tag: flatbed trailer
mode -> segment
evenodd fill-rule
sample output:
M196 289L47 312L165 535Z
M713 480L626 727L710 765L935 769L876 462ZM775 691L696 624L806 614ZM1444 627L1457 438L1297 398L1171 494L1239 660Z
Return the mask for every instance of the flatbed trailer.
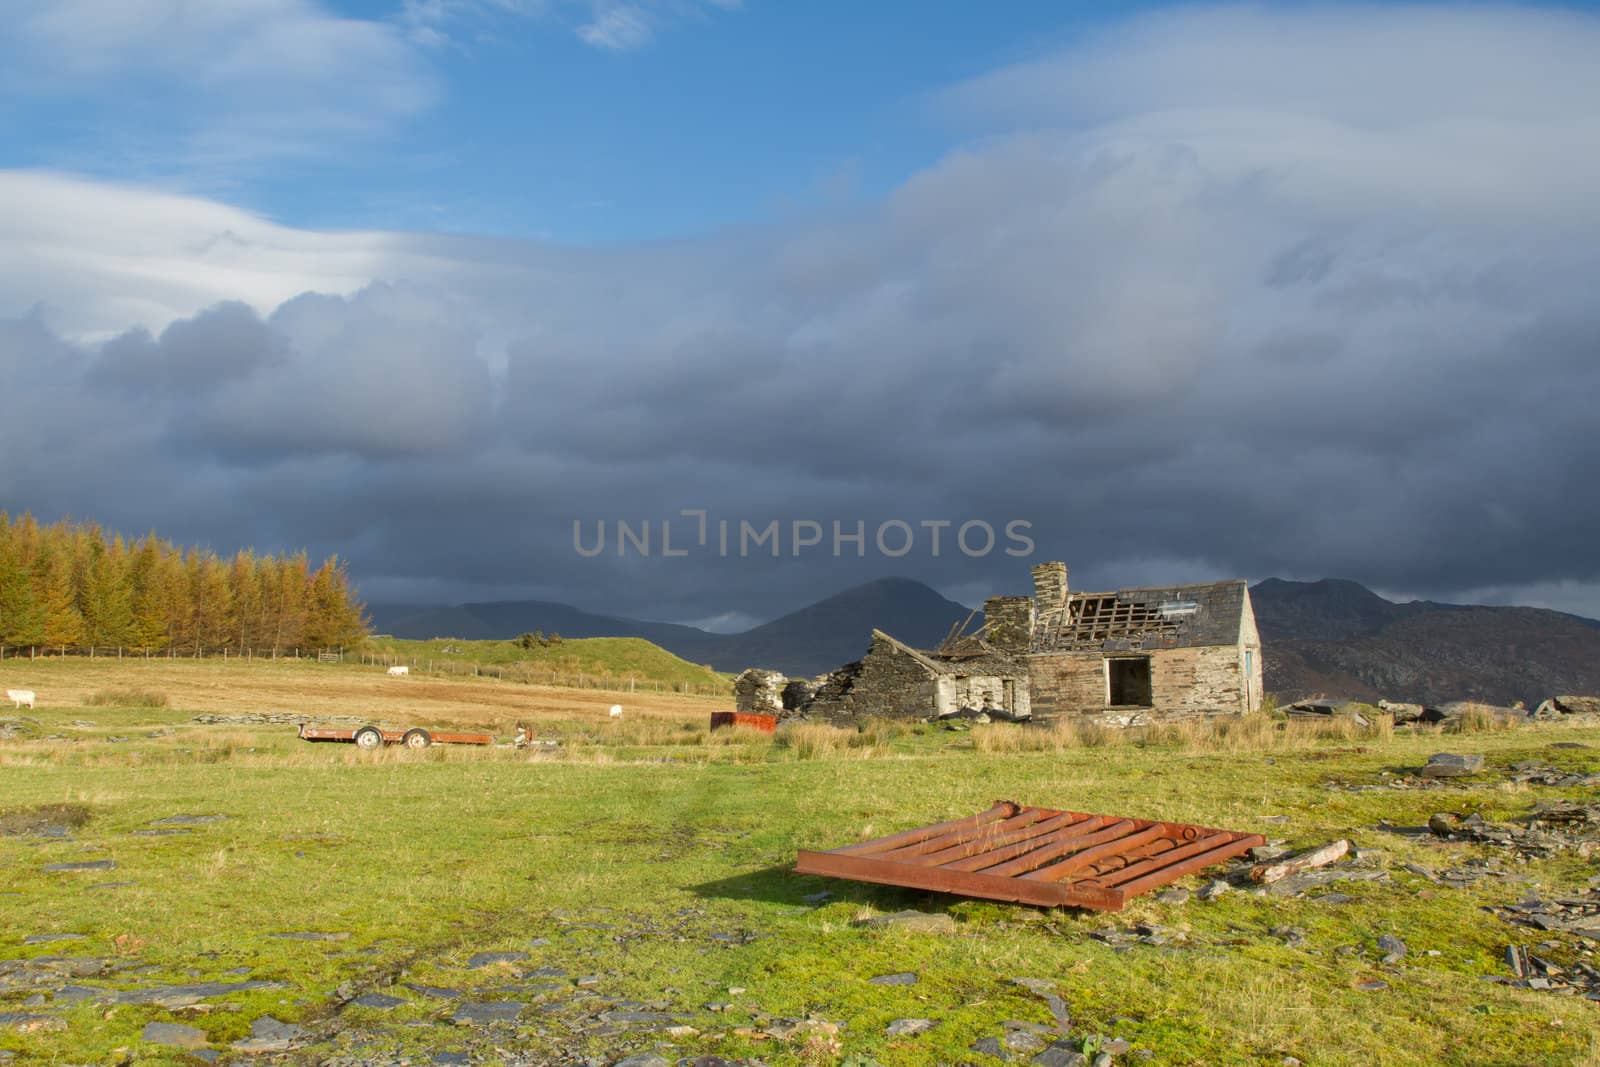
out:
M353 743L364 749L376 749L388 744L396 744L415 749L423 749L435 744L493 745L494 736L486 733L431 731L421 728L389 729L373 725L357 727L314 727L301 723L296 732L300 739L315 742L336 742Z

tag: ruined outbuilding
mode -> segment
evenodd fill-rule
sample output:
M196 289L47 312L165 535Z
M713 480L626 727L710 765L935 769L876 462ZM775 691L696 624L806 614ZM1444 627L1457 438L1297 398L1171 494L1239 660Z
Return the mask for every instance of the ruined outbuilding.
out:
M829 675L802 711L806 718L848 725L868 719L926 719L952 715L963 709L982 711L996 718L1020 720L1029 718L1028 669L1022 658L998 653L984 645L952 651L918 651L878 629L873 631L867 655Z
M973 634L958 626L937 650L918 650L875 628L866 656L814 682L785 681L774 672L746 671L737 684L740 711L778 711L782 719L804 718L851 726L870 719L928 720L966 712L1017 723L1034 718L1084 717L1119 726L1259 711L1263 698L1261 644L1247 585L1243 580L1080 593L1070 592L1066 564L1049 561L1033 568L1033 596L992 596L984 605L984 624Z
M985 604L988 643L1015 654L1026 655L1033 711L1046 716L1081 715L1120 725L1258 711L1263 700L1261 646L1247 585L1243 580L1082 593L1070 592L1066 565L1054 561L1033 567L1033 597L994 597Z

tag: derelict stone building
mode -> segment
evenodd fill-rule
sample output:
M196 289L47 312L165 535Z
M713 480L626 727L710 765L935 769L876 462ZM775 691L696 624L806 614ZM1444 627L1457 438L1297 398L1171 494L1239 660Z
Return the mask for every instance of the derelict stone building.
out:
M982 649L973 654L917 651L878 629L873 631L867 655L829 675L800 711L806 718L844 725L875 718L922 719L951 714L963 708L986 709L1007 718L1024 719L1030 714L1028 668L1021 658Z
M997 648L1026 658L1033 711L1046 716L1081 714L1120 724L1258 711L1263 700L1261 646L1246 582L1239 580L1193 585L1125 589L1113 592L1071 593L1065 564L1053 561L1033 567L1033 597L994 597L985 603L987 643Z

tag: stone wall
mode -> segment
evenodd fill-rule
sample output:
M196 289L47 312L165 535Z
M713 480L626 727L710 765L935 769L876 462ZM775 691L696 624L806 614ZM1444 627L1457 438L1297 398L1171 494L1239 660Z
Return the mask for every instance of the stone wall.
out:
M808 718L840 724L855 724L870 718L921 719L931 717L937 710L937 675L923 662L880 635L875 635L868 653L860 662L846 666L829 677L805 712Z
M779 715L783 710L782 690L787 678L780 672L751 668L740 674L734 683L735 708L737 712L773 715Z
M1126 719L1168 721L1220 714L1238 714L1251 709L1244 683L1241 650L1233 645L1151 651L1150 655L1153 707L1136 716L1131 710L1108 710L1104 653L1095 652L1052 653L1029 656L1033 710L1040 715L1087 715L1109 721Z
M1006 652L1025 654L1031 646L1034 624L1034 602L1031 597L1019 596L995 596L985 601L985 639L991 646Z

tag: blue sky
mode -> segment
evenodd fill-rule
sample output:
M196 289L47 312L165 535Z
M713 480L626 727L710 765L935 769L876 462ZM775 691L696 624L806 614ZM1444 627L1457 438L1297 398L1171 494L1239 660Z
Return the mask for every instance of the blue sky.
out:
M628 5L455 3L424 21L397 3L345 0L320 4L321 13L395 28L408 53L403 75L425 98L358 137L329 139L310 153L269 153L222 161L192 160L173 145L192 129L193 88L156 66L12 97L0 166L54 167L214 194L296 226L422 229L596 242L674 237L881 195L930 163L970 132L935 104L936 92L1000 66L1045 54L1142 5L1018 2L997 9L962 3L782 3L760 0L725 6L700 0L638 5L649 36L603 44L581 36L587 24Z
M0 382L24 397L0 424L0 507L204 543L342 554L371 600L425 602L536 597L642 617L737 624L776 615L861 580L909 574L969 603L1027 585L1016 560L932 553L679 559L579 558L573 522L664 520L701 507L714 519L819 523L1030 522L1039 557L1066 559L1085 586L1112 587L1237 577L1350 577L1400 596L1541 604L1600 616L1600 463L1589 397L1599 391L1600 17L1593 4L780 3L762 0L8 0L0 66Z

